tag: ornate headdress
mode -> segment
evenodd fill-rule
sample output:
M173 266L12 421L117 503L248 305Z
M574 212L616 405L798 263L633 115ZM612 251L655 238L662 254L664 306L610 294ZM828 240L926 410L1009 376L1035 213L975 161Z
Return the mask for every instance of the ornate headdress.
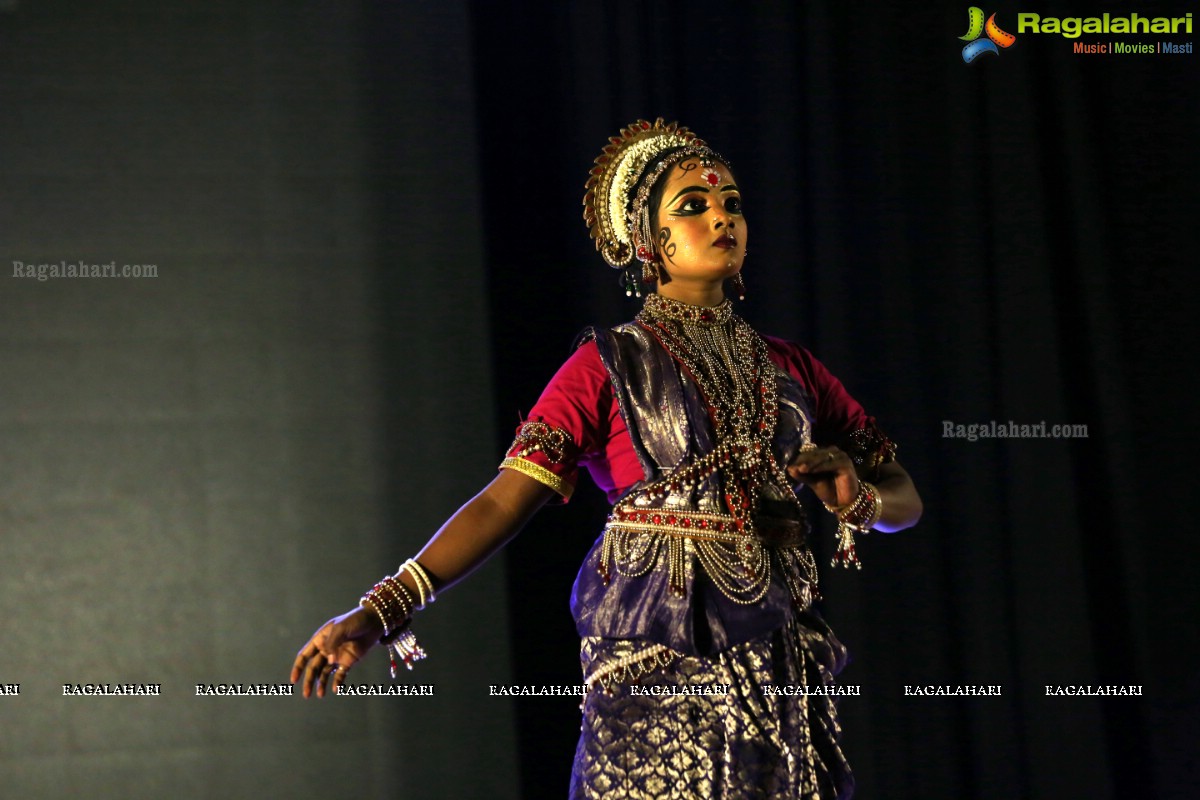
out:
M627 268L635 257L644 262L654 261L655 250L650 221L654 209L648 208L648 198L653 185L666 170L688 157L700 156L709 167L712 161L725 161L693 133L675 122L666 125L660 116L653 124L642 119L621 130L620 135L612 137L597 159L585 187L583 216L597 249L608 264L617 269Z

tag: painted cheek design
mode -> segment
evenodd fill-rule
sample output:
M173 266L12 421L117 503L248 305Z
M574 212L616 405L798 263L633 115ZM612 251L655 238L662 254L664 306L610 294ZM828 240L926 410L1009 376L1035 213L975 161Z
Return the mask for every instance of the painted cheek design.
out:
M659 232L658 237L659 250L667 261L674 264L674 257L677 247L676 243L671 241L672 234L671 229L667 227L663 227Z

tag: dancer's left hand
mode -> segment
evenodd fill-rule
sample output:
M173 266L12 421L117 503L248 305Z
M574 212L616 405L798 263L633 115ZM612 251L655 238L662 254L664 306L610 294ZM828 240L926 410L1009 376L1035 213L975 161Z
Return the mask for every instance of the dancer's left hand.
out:
M834 446L801 451L787 468L788 475L795 481L809 486L820 500L829 507L840 508L853 502L859 492L859 481L854 463L848 454Z

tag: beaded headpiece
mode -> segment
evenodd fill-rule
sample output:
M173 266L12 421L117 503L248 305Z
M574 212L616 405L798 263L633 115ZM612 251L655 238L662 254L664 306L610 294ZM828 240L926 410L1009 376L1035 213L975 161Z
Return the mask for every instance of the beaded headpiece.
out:
M692 132L674 122L666 124L660 116L653 124L642 119L621 130L620 135L612 137L597 159L585 187L583 216L597 249L608 264L617 269L626 268L636 257L645 263L654 259L654 246L650 223L651 209L647 208L649 194L655 182L670 167L688 157L699 156L705 161L704 166L711 167L714 160L724 161ZM658 157L671 150L664 159Z

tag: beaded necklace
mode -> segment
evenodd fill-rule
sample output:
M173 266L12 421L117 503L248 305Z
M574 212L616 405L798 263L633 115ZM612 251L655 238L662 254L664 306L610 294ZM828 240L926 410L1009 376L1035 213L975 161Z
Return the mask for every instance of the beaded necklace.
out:
M771 495L794 498L786 473L777 461L772 447L779 411L776 376L765 341L734 313L729 300L713 308L690 305L650 293L635 320L663 346L699 390L713 424L713 447L695 460L640 488L638 495L652 503L618 502L608 520L598 570L607 585L614 569L629 579L645 574L659 562L662 547L666 547L670 592L686 596L693 556L723 594L737 604L757 604L769 588L773 561L778 563L795 603L806 609L817 591L816 563L804 542L806 522L781 537L778 529L759 531L756 521L765 487L777 488ZM727 514L658 507L653 501L667 501L675 493L691 494L716 475Z
M675 483L692 483L719 468L726 480L724 499L741 530L753 529L753 515L759 504L760 492L765 481L788 487L787 476L776 460L771 446L779 413L774 371L765 342L740 318L732 313L732 304L727 300L712 308L694 306L651 293L636 321L653 333L697 385L710 411L716 445L712 452L670 479Z

